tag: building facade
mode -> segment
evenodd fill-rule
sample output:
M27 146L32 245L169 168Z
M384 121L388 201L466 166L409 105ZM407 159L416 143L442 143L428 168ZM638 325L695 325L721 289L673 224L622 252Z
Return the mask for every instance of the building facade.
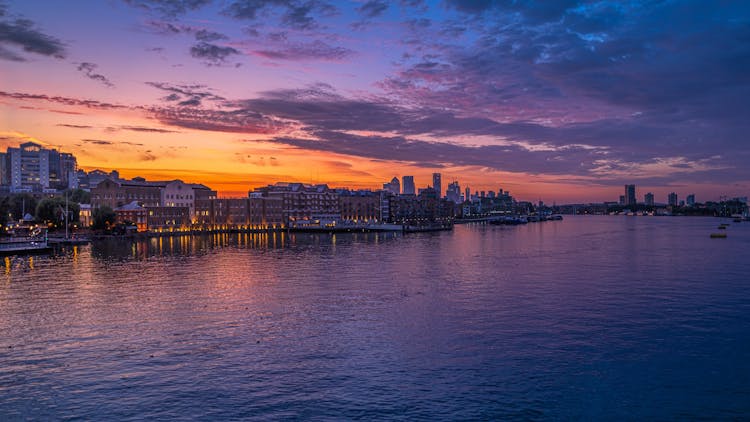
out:
M398 196L401 192L401 185L398 178L396 177L395 177L388 183L383 184L383 189L392 193Z
M48 149L34 142L22 143L18 148L9 147L3 157L4 161L2 168L3 173L2 180L3 184L10 186L11 192L35 192L51 190L62 190L70 187L71 179L71 174L75 174L77 167L76 157L69 153L62 153L54 149Z
M130 223L137 227L137 232L142 232L148 230L148 209L139 205L137 201L132 201L132 202L114 209L117 223Z
M636 192L635 185L633 184L628 184L630 185L625 185L625 193L624 197L625 197L624 205L629 206L634 206L637 204L636 197Z
M365 190L355 191L344 190L339 193L339 204L341 219L345 221L360 223L374 223L382 220L381 203L381 196L379 192L374 192Z
M402 193L405 195L415 195L416 193L415 183L414 180L414 176L403 176L402 179Z
M448 186L446 194L446 198L450 201L455 203L459 203L463 202L461 196L461 189L458 181L452 181Z
M341 217L338 194L326 185L311 185L299 183L285 183L281 182L257 189L250 194L266 198L276 198L281 200L284 225L288 226L291 221L321 220L335 220Z
M442 189L441 173L434 173L432 174L433 184L432 188L433 187L437 193L438 198L442 198L444 195Z
M654 198L654 194L650 192L644 195L644 202L646 206L654 206L655 203Z

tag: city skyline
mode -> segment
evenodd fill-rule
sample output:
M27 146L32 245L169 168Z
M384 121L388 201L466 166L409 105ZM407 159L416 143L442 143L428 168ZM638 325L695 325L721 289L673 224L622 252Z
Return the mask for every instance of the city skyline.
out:
M0 150L31 141L78 156L78 165L85 169L119 170L124 177L173 178L205 183L230 196L277 181L297 181L376 189L394 177L414 176L417 188L430 184L433 172L477 191L495 191L500 185L521 199L565 202L606 201L626 183L665 199L670 192L685 192L706 200L747 195L750 177L744 167L748 154L743 137L747 130L748 50L746 43L748 12L747 5L686 2L655 5L609 2L566 3L553 7L529 3L459 2L280 2L127 0L68 5L0 0L0 55L4 76L0 83Z

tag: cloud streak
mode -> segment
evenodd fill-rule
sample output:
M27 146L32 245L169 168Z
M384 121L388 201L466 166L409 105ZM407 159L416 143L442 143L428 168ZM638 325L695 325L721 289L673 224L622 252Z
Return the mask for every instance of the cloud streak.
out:
M102 74L96 73L97 65L92 63L86 62L78 63L77 70L83 73L88 78L95 81L99 82L105 86L109 88L113 88L114 84L106 77Z
M25 53L62 59L66 56L66 48L62 41L55 37L48 35L37 29L35 24L30 20L22 18L8 19L5 16L5 11L0 16L0 59L15 61L27 61L26 55L19 53L19 49Z

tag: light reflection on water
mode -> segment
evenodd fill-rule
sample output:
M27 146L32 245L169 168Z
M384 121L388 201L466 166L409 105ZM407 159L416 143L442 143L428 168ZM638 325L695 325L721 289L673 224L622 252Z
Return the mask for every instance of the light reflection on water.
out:
M728 239L708 239L720 220L703 218L569 217L565 220L517 227L459 226L453 232L414 234L236 234L148 239L130 242L112 240L65 250L51 257L14 257L6 259L4 277L0 284L0 419L29 418L141 419L146 418L279 418L526 419L544 418L579 419L676 419L706 417L736 418L750 415L750 326L746 322L750 304L748 284L750 224L731 225Z

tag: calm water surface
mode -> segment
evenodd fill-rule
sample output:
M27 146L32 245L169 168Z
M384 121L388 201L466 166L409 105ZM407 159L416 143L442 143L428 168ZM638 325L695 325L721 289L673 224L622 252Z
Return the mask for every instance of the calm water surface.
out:
M48 257L7 259L0 278L0 420L33 419L407 419L748 419L750 414L750 223L731 224L727 239L708 239L722 220L710 218L570 217L562 221L515 227L459 226L452 232L403 235L365 234L339 235L233 235L94 244Z

